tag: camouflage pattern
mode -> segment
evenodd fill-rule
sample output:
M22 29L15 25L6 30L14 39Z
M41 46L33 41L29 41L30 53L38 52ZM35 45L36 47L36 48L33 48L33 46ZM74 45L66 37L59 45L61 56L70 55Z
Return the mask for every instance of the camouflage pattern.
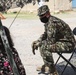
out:
M63 21L60 19L53 16L52 16L48 19L50 20L46 23L45 23L44 27L45 25L45 30L44 34L42 34L40 38L38 40L40 43L40 48L39 46L41 55L43 57L44 63L50 65L54 64L53 57L52 56L52 52L58 52L56 51L61 52L67 52L65 53L70 52L74 49L75 43L75 39L72 31L68 25L69 24L67 24Z
M38 10L38 16L45 14L48 10L49 12L49 9L47 5L45 5L41 6Z

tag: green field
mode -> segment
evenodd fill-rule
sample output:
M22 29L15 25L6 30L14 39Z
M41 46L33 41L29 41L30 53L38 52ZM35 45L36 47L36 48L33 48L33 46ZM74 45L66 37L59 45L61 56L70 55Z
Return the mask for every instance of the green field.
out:
M7 18L15 18L17 15L17 18L28 19L37 19L38 18L37 14L31 13L18 13L20 14L16 13L9 13L5 14L2 14Z
M28 19L38 19L39 17L38 18L37 13L32 13L27 12L23 13L18 13L20 14L16 13L12 13L2 14L7 18L15 18L17 16L17 18ZM69 18L72 17L76 17L76 12L64 12L66 13L61 13L55 14L57 13L50 13L53 15L60 18L67 18L65 17ZM17 14L18 14L19 15L17 15Z

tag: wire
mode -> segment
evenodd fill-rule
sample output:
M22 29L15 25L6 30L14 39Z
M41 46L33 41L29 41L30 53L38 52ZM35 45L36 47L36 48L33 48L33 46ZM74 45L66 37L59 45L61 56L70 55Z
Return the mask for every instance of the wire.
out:
M17 14L13 20L10 26L9 25L9 29L10 29L16 19L20 12L23 7L22 7Z

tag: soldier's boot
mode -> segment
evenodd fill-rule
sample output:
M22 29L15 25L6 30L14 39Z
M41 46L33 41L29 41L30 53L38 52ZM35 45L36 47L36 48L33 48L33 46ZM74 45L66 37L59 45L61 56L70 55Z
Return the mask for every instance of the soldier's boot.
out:
M42 67L37 67L37 69L35 70L43 72L44 74L45 70L45 65L40 66Z
M37 68L37 69L35 70L40 71L43 73L49 73L49 67L46 65L42 65L42 66Z
M54 65L51 65L49 71L50 75L59 75Z
M49 73L49 67L47 65L45 68L45 73Z

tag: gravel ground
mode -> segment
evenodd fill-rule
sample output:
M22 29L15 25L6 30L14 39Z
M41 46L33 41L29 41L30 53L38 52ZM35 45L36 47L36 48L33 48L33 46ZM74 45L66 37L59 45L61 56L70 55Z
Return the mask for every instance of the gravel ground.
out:
M37 66L41 66L43 63L43 61L40 55L39 50L36 51L36 55L33 55L32 52L31 45L34 40L38 39L40 35L44 32L44 28L43 23L41 23L39 19L34 19L30 20L29 18L29 20L25 19L21 19L17 18L13 24L10 29L11 35L13 39L15 46L15 47L17 50L24 66L26 70L26 74L29 75L38 75L38 72L36 70ZM74 27L76 27L75 23L76 25L76 17L73 15L76 15L75 13L73 14L67 14L64 18L64 15L61 15L60 18L62 19L67 23L68 23L72 30L73 30ZM6 20L2 20L3 24L4 25L8 27L8 29L11 24L13 20L13 18L7 18ZM70 74L69 74L68 73L69 70L66 71L68 72L64 74L64 75L68 74L68 75L76 75L74 72L75 71L70 71ZM55 62L58 56L57 54L53 54L54 60ZM69 58L70 54L66 55L68 54L65 54L66 58ZM63 63L61 62L64 60L60 59L59 63ZM68 17L69 16L71 17Z

